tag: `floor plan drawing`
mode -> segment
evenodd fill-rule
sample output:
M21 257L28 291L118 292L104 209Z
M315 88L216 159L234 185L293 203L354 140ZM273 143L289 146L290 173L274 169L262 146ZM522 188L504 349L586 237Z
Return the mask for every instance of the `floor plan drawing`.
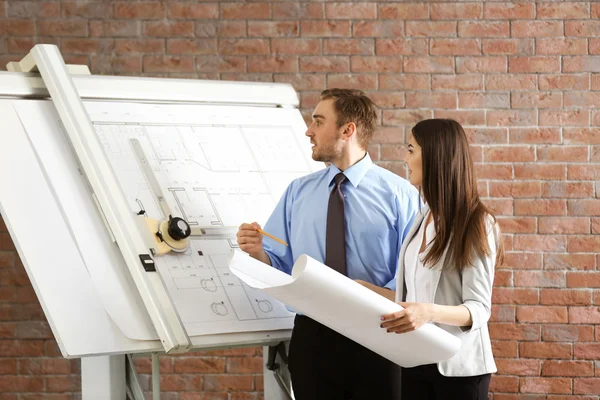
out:
M164 219L158 200L139 163L131 141L136 140L147 160L164 198L175 215L184 218L192 227L237 227L243 222L257 222L264 224L287 186L294 179L323 167L310 159L310 144L299 128L304 122L289 119L291 110L281 110L280 121L260 121L261 110L248 108L247 115L227 115L226 107L211 107L207 110L189 106L196 112L177 117L171 114L168 105L132 105L132 112L120 112L121 118L115 118L115 113L102 112L111 105L91 102L88 108L94 127L132 211L157 219ZM241 282L228 268L228 257L232 249L238 248L234 236L215 239L194 238L186 253L171 253L155 258L158 270L190 336L216 333L291 328L293 315L284 305ZM218 123L202 124L202 111L211 113L211 120Z

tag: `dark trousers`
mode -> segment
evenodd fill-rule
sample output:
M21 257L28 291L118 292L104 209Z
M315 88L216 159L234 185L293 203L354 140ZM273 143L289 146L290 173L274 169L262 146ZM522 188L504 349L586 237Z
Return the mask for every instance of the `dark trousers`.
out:
M402 400L487 400L491 374L468 377L446 377L441 375L436 364L430 364L411 368L402 368Z
M296 400L398 400L400 395L400 367L351 340L321 324L305 316L297 315L289 349L289 366L293 388Z

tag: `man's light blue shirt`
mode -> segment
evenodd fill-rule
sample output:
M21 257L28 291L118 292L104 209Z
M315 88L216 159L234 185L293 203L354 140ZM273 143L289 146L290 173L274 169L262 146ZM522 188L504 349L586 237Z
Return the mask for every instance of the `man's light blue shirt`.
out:
M343 172L348 179L342 187L345 199L345 223L347 276L352 279L360 279L395 291L399 250L420 207L420 198L417 190L406 180L374 164L368 154L361 160ZM327 168L295 180L290 184L264 227L265 231L286 241L290 246L285 246L264 236L263 246L275 268L290 274L294 263L300 255L305 254L324 264L325 259L326 227L329 196L334 184L334 176L342 171L333 165Z

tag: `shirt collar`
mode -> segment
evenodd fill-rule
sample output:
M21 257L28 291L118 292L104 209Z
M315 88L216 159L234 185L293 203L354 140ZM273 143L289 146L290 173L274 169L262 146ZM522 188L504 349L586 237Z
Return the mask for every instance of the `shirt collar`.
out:
M350 183L356 188L360 183L363 178L370 169L372 167L373 163L368 152L367 152L365 156L359 161L344 171L343 171ZM334 183L334 178L338 173L342 171L334 165L332 163L329 167L328 176L328 183L330 187Z

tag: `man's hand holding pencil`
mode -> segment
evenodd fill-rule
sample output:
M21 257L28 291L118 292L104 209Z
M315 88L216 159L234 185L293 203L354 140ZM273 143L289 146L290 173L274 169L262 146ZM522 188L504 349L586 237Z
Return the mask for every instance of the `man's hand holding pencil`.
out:
M241 250L247 253L254 258L270 265L271 265L270 257L266 253L263 248L263 235L268 237L283 245L288 246L288 244L282 240L265 232L257 222L254 222L250 224L245 223L240 226L237 235L237 241Z

